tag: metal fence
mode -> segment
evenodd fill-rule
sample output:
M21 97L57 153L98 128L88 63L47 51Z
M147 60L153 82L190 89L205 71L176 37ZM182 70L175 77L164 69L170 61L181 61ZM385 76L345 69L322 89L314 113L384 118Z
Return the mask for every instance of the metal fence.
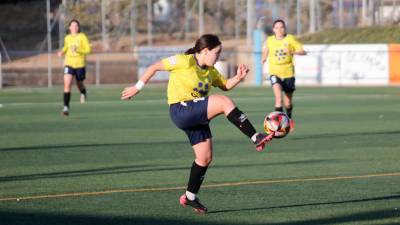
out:
M227 39L236 39L245 38L251 44L252 29L260 27L266 31L270 30L272 22L279 17L287 22L289 32L299 35L334 27L338 28L396 24L400 24L400 0L75 0L71 1L63 0L50 0L42 1L38 0L5 4L0 4L3 16L0 16L3 22L0 26L0 49L2 54L6 54L7 50L47 51L56 49L63 45L63 38L68 29L68 22L74 18L80 20L84 32L88 34L91 40L96 40L96 51L129 51L140 45L158 45L167 41L173 42L192 41L200 34L207 33L215 33ZM34 46L30 49L18 49L21 43L30 41L31 37L36 37ZM17 25L17 19L26 20Z
M132 52L99 52L91 54L87 57L86 72L87 70L85 83L90 85L117 84L132 83L137 81L140 71L143 71L146 66L164 57L184 51L171 51L174 47L170 46L169 50L160 50L144 51L140 49ZM54 54L50 54L52 65L49 67L47 63L48 61L47 54L38 55L23 59L13 61L12 63L0 63L0 81L2 81L2 86L7 87L32 87L39 86L43 87L63 84L63 59L58 57ZM251 59L252 53L247 51L239 53L233 50L225 49L220 57L224 73L228 77L235 74L236 70L236 65L239 61L243 62L244 59ZM13 55L18 54L26 54L26 52L19 53L17 52L9 52ZM157 82L164 82L165 80L152 79ZM52 74L50 77L48 72L49 68ZM180 45L174 48L182 48Z
M216 33L225 40L243 40L248 49L252 49L253 29L258 28L270 33L273 20L281 18L287 22L289 32L299 35L320 31L329 28L339 28L381 25L392 25L400 23L400 0L75 0L71 1L63 0L48 0L44 1L36 0L5 4L0 4L0 18L3 22L0 26L0 49L3 66L3 86L11 85L9 81L12 76L20 77L19 73L24 73L28 76L29 71L41 71L47 74L47 86L52 86L54 80L53 75L57 77L60 59L54 58L54 52L62 46L64 37L68 29L68 22L75 17L81 21L82 31L89 35L95 55L101 56L106 53L124 52L135 56L137 47L144 46L176 45L183 43L192 43L201 33ZM37 57L42 54L47 54L47 60L41 61L25 71L15 72L10 72L8 64L23 59ZM106 64L115 65L115 61L93 60L89 61L88 68L103 68ZM97 84L102 83L103 69L96 69L93 74L99 74ZM128 64L135 65L136 61L132 59ZM243 51L231 54L244 55Z

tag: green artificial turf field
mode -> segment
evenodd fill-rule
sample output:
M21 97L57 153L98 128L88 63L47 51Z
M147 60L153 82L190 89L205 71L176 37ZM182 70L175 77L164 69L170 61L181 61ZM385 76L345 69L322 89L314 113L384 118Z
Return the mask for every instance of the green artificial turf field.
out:
M77 90L73 89L70 117L60 117L62 106L62 88L46 89L0 89L0 224L14 225L95 224L192 224L196 225L265 224L400 224L400 87L346 87L341 88L323 87L299 87L294 98L294 117L296 121L296 130L285 138L272 141L263 152L256 152L253 144L222 115L211 122L214 144L214 159L199 195L202 201L209 209L209 214L198 215L188 208L182 208L177 199L184 192L191 164L194 158L191 148L183 132L177 129L170 120L164 88L147 86L133 101L119 101L122 86L89 87L89 98L87 104L79 105ZM264 116L273 109L272 90L266 87L258 88L245 87L226 92L249 117L257 129L261 130Z

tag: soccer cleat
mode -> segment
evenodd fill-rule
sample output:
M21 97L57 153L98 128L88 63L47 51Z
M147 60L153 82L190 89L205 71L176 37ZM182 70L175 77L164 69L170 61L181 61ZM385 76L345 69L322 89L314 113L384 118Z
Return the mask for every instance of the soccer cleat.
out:
M81 94L80 97L80 103L83 104L86 102L86 94Z
M256 141L254 143L256 146L256 150L258 151L262 151L264 149L267 142L271 141L274 135L274 133L269 134L269 135L265 133L258 133L256 137Z
M293 119L290 119L289 124L290 122L290 132L289 130L290 133L294 131L295 129L295 123Z
M180 198L179 200L181 205L184 207L188 206L187 205L192 207L195 212L203 214L207 213L208 209L201 203L197 197L193 201L189 200L186 196L186 194L183 194Z
M64 107L61 114L64 116L68 116L69 114L69 108L66 106L64 106Z

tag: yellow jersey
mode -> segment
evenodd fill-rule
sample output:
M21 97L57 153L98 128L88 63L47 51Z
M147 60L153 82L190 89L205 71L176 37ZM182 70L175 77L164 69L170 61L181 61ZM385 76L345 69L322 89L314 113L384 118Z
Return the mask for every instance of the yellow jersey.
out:
M73 68L80 68L85 67L86 63L86 55L90 53L91 49L88 38L87 37L84 33L79 33L74 35L70 34L67 35L64 40L64 46L62 50L62 51L65 55L65 60L64 64Z
M217 87L224 87L227 81L213 66L202 69L197 63L193 54L185 55L187 54L179 54L163 59L162 62L166 70L170 72L167 94L168 98L168 104L174 104L183 101L187 101L207 96L212 86Z
M268 48L268 52L269 74L271 75L275 75L281 78L287 78L294 77L294 72L293 55L285 53L283 49L288 49L293 52L294 51L298 51L302 49L302 44L292 35L288 34L282 39L276 39L275 35L269 36L265 42L263 48Z

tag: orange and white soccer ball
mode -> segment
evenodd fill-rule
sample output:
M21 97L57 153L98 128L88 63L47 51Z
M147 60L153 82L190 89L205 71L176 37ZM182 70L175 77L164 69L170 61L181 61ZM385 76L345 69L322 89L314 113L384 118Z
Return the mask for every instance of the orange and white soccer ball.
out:
M274 138L282 138L286 136L289 133L290 129L290 120L288 116L285 113L277 111L274 111L267 115L264 120L264 130L269 134L273 132L274 134Z

